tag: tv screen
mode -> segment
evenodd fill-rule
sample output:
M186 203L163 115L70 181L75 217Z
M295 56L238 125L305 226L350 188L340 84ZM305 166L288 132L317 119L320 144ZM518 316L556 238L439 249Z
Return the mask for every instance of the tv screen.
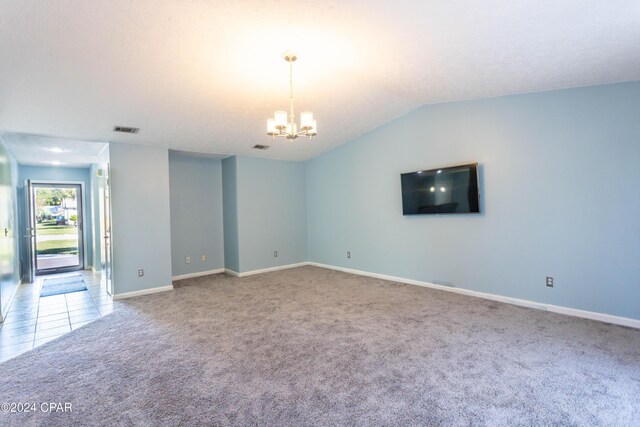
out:
M401 174L403 209L403 215L428 214L451 214L480 213L477 169L478 163L463 165Z

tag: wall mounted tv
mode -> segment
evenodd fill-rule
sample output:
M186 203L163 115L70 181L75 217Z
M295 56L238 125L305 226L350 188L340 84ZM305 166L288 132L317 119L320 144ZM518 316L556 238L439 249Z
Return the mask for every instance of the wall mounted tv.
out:
M480 212L478 182L478 163L405 173L401 175L403 210L403 215L430 214L467 214Z

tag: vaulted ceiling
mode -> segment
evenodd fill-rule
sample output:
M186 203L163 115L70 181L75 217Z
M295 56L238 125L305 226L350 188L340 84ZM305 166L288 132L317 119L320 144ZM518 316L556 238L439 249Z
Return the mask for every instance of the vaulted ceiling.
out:
M589 0L485 1L469 0L427 1L405 0L242 1L164 0L6 0L0 2L0 131L25 133L89 141L115 141L154 144L180 150L230 155L243 154L294 160L309 159L424 104L640 79L640 3L636 0ZM293 72L297 111L312 110L318 119L319 136L314 140L298 139L294 144L281 140L271 141L266 134L266 120L276 110L288 108L288 69L280 54L290 48L300 55ZM113 125L140 127L138 135L113 134ZM269 151L251 150L253 144L271 144Z

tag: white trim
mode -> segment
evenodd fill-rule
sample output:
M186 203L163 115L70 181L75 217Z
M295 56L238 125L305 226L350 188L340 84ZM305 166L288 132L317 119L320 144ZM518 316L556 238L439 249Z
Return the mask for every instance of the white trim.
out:
M237 272L233 270L225 268L225 273L229 274L236 277L240 277L240 273Z
M217 269L211 270L206 271L191 273L181 275L173 276L171 280L176 281L191 278L206 276L225 272L225 268L221 268Z
M130 292L118 294L113 294L113 300L118 300L123 299L140 296L150 294L174 290L173 285L169 285L167 286L163 286L155 288L151 288L137 291Z
M309 265L364 276L402 283L431 288L465 295L477 297L510 304L577 317L583 318L640 329L640 319L636 319L583 310L520 299L464 289L445 286L422 281L351 269L313 262L310 262L306 265Z
M300 262L302 263L297 263L279 266L262 269L245 272L237 272L229 269L225 269L225 272L232 275L236 277L244 277L259 274L288 269L300 267L310 265L310 263L306 262Z

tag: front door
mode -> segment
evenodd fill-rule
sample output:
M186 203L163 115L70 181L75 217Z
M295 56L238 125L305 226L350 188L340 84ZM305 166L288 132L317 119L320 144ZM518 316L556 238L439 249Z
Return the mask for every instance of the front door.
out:
M84 255L82 195L81 184L42 184L32 183L31 200L34 225L33 229L34 239L34 254L36 275L49 274L84 269Z

